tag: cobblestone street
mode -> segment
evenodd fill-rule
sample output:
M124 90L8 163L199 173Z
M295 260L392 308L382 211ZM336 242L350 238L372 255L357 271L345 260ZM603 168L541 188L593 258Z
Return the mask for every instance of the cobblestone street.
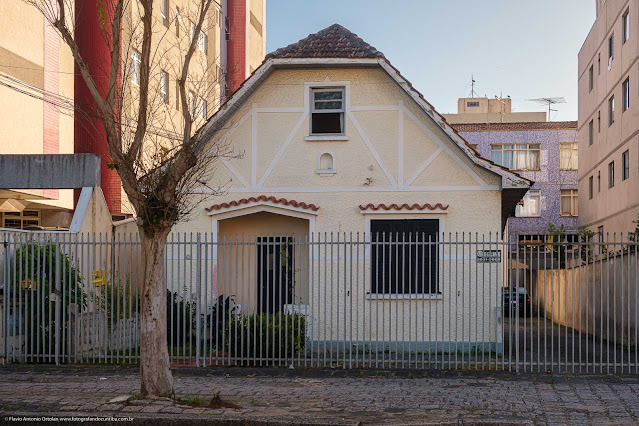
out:
M0 409L3 423L10 423L10 416L67 416L132 417L137 423L156 424L177 424L188 420L202 424L366 424L377 423L400 424L511 424L637 424L639 420L639 378L626 376L560 376L457 372L430 373L417 377L412 373L372 371L314 370L182 369L175 372L176 391L179 397L187 398L192 405L162 400L149 401L133 398L139 387L137 369L129 367L68 367L16 366L0 366ZM200 402L207 403L218 391L223 402L234 404L240 408L209 408L193 406Z

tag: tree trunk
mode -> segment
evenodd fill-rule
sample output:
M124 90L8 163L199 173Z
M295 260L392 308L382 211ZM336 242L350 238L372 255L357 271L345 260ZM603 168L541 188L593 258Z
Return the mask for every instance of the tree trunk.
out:
M144 274L141 305L140 367L141 371L141 396L174 397L174 388L167 346L166 291L164 282L165 268L165 246L170 229L160 231L148 236L140 229L144 267Z

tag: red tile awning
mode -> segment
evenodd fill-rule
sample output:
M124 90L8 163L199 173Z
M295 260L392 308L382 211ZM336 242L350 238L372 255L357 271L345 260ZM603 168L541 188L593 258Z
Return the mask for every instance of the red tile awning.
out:
M206 212L211 212L215 210L220 210L235 207L252 203L261 202L276 204L280 204L297 208L307 209L315 211L319 210L319 207L313 204L308 204L303 202L299 202L295 200L288 200L284 198L277 198L273 196L268 196L262 195L258 197L243 198L243 199L213 205L207 208L205 208Z
M432 205L428 203L420 205L416 203L411 205L405 203L400 205L396 204L374 204L370 203L366 205L360 205L359 207L361 211L368 211L366 210L377 211L382 210L389 211L393 210L400 211L404 210L413 211L417 210L418 211L431 210L429 211L440 210L447 210L450 205L443 205L439 203Z

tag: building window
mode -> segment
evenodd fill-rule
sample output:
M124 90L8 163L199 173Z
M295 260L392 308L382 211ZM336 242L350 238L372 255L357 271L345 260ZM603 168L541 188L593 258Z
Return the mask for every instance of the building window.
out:
M601 53L599 53L598 56L598 75L600 75L601 71Z
M515 216L518 217L540 217L540 205L541 197L540 190L529 190L516 207Z
M601 173L602 172L598 171L597 178L597 192L600 193L601 191Z
M561 216L578 216L578 191L575 189L562 189L560 193L560 198Z
M132 50L131 73L131 82L135 84L135 85L139 85L140 74L141 60L141 55L136 49Z
M164 103L168 103L168 90L169 92L168 83L168 75L166 71L162 70L161 69L160 78L160 95L161 99Z
M629 150L626 150L622 155L622 181L624 181L629 178L630 171L629 162Z
M598 114L598 118L597 116L598 124L598 133L602 132L601 131L601 112L599 109Z
M589 69L589 91L590 93L593 89L594 83L594 74L593 65L591 65L591 67Z
M608 48L609 52L608 59L608 66L610 67L614 58L614 33L609 37L608 42Z
M196 114L196 106L195 101L196 103L196 98L194 93L190 91L189 94L189 107L190 113L192 118L195 118Z
M609 126L611 126L614 122L615 101L614 96L613 95L609 100L608 104L609 116Z
M190 39L192 42L195 36L195 31L196 25L192 22L190 22Z
M589 199L593 199L594 189L593 176L591 176L590 175L588 184L589 186Z
M169 5L169 0L161 0L161 19L163 24L167 27L169 26L169 19L168 15Z
M183 26L182 20L181 16L179 12L179 8L177 6L176 8L176 12L175 27L176 37L180 38L180 27Z
M335 89L312 89L311 124L311 134L344 134L344 88L337 88Z
M437 244L439 229L439 221L435 219L414 219L410 220L371 220L371 293L384 295L423 294L434 294L439 293L438 284L438 262L439 252ZM417 243L412 250L404 250L398 242Z
M477 101L472 101L467 102L467 107L479 107L479 102Z
M630 33L630 23L629 10L627 10L622 17L623 34L623 38L622 40L624 44L629 39Z
M615 173L614 166L614 161L612 162L610 162L608 166L609 182L609 188L615 187L614 186L614 171Z
M629 107L630 91L629 82L629 78L628 78L623 82L622 87L622 112L625 112Z
M540 144L493 144L491 147L491 160L495 163L513 170L540 170Z
M578 143L574 142L568 143L560 143L560 170L577 170L578 162Z
M176 106L176 110L180 111L180 94L179 79L176 78L175 83L175 88L176 88L175 92Z
M589 123L588 129L589 135L589 146L592 146L594 141L594 123L592 119Z
M208 52L208 36L204 32L200 31L198 38L198 46L199 50L205 54L209 53Z
M198 117L202 119L206 120L207 116L207 104L206 100L200 97L198 97Z
M40 210L24 210L20 212L7 212L3 213L2 228L18 229L38 229L40 226Z

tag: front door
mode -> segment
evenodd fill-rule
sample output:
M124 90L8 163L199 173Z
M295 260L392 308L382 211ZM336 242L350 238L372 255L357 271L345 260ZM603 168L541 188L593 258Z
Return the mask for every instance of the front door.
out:
M283 305L291 303L292 295L294 270L293 245L293 239L281 237L264 237L258 238L257 269L257 276L258 312L263 313L273 313L282 311Z

